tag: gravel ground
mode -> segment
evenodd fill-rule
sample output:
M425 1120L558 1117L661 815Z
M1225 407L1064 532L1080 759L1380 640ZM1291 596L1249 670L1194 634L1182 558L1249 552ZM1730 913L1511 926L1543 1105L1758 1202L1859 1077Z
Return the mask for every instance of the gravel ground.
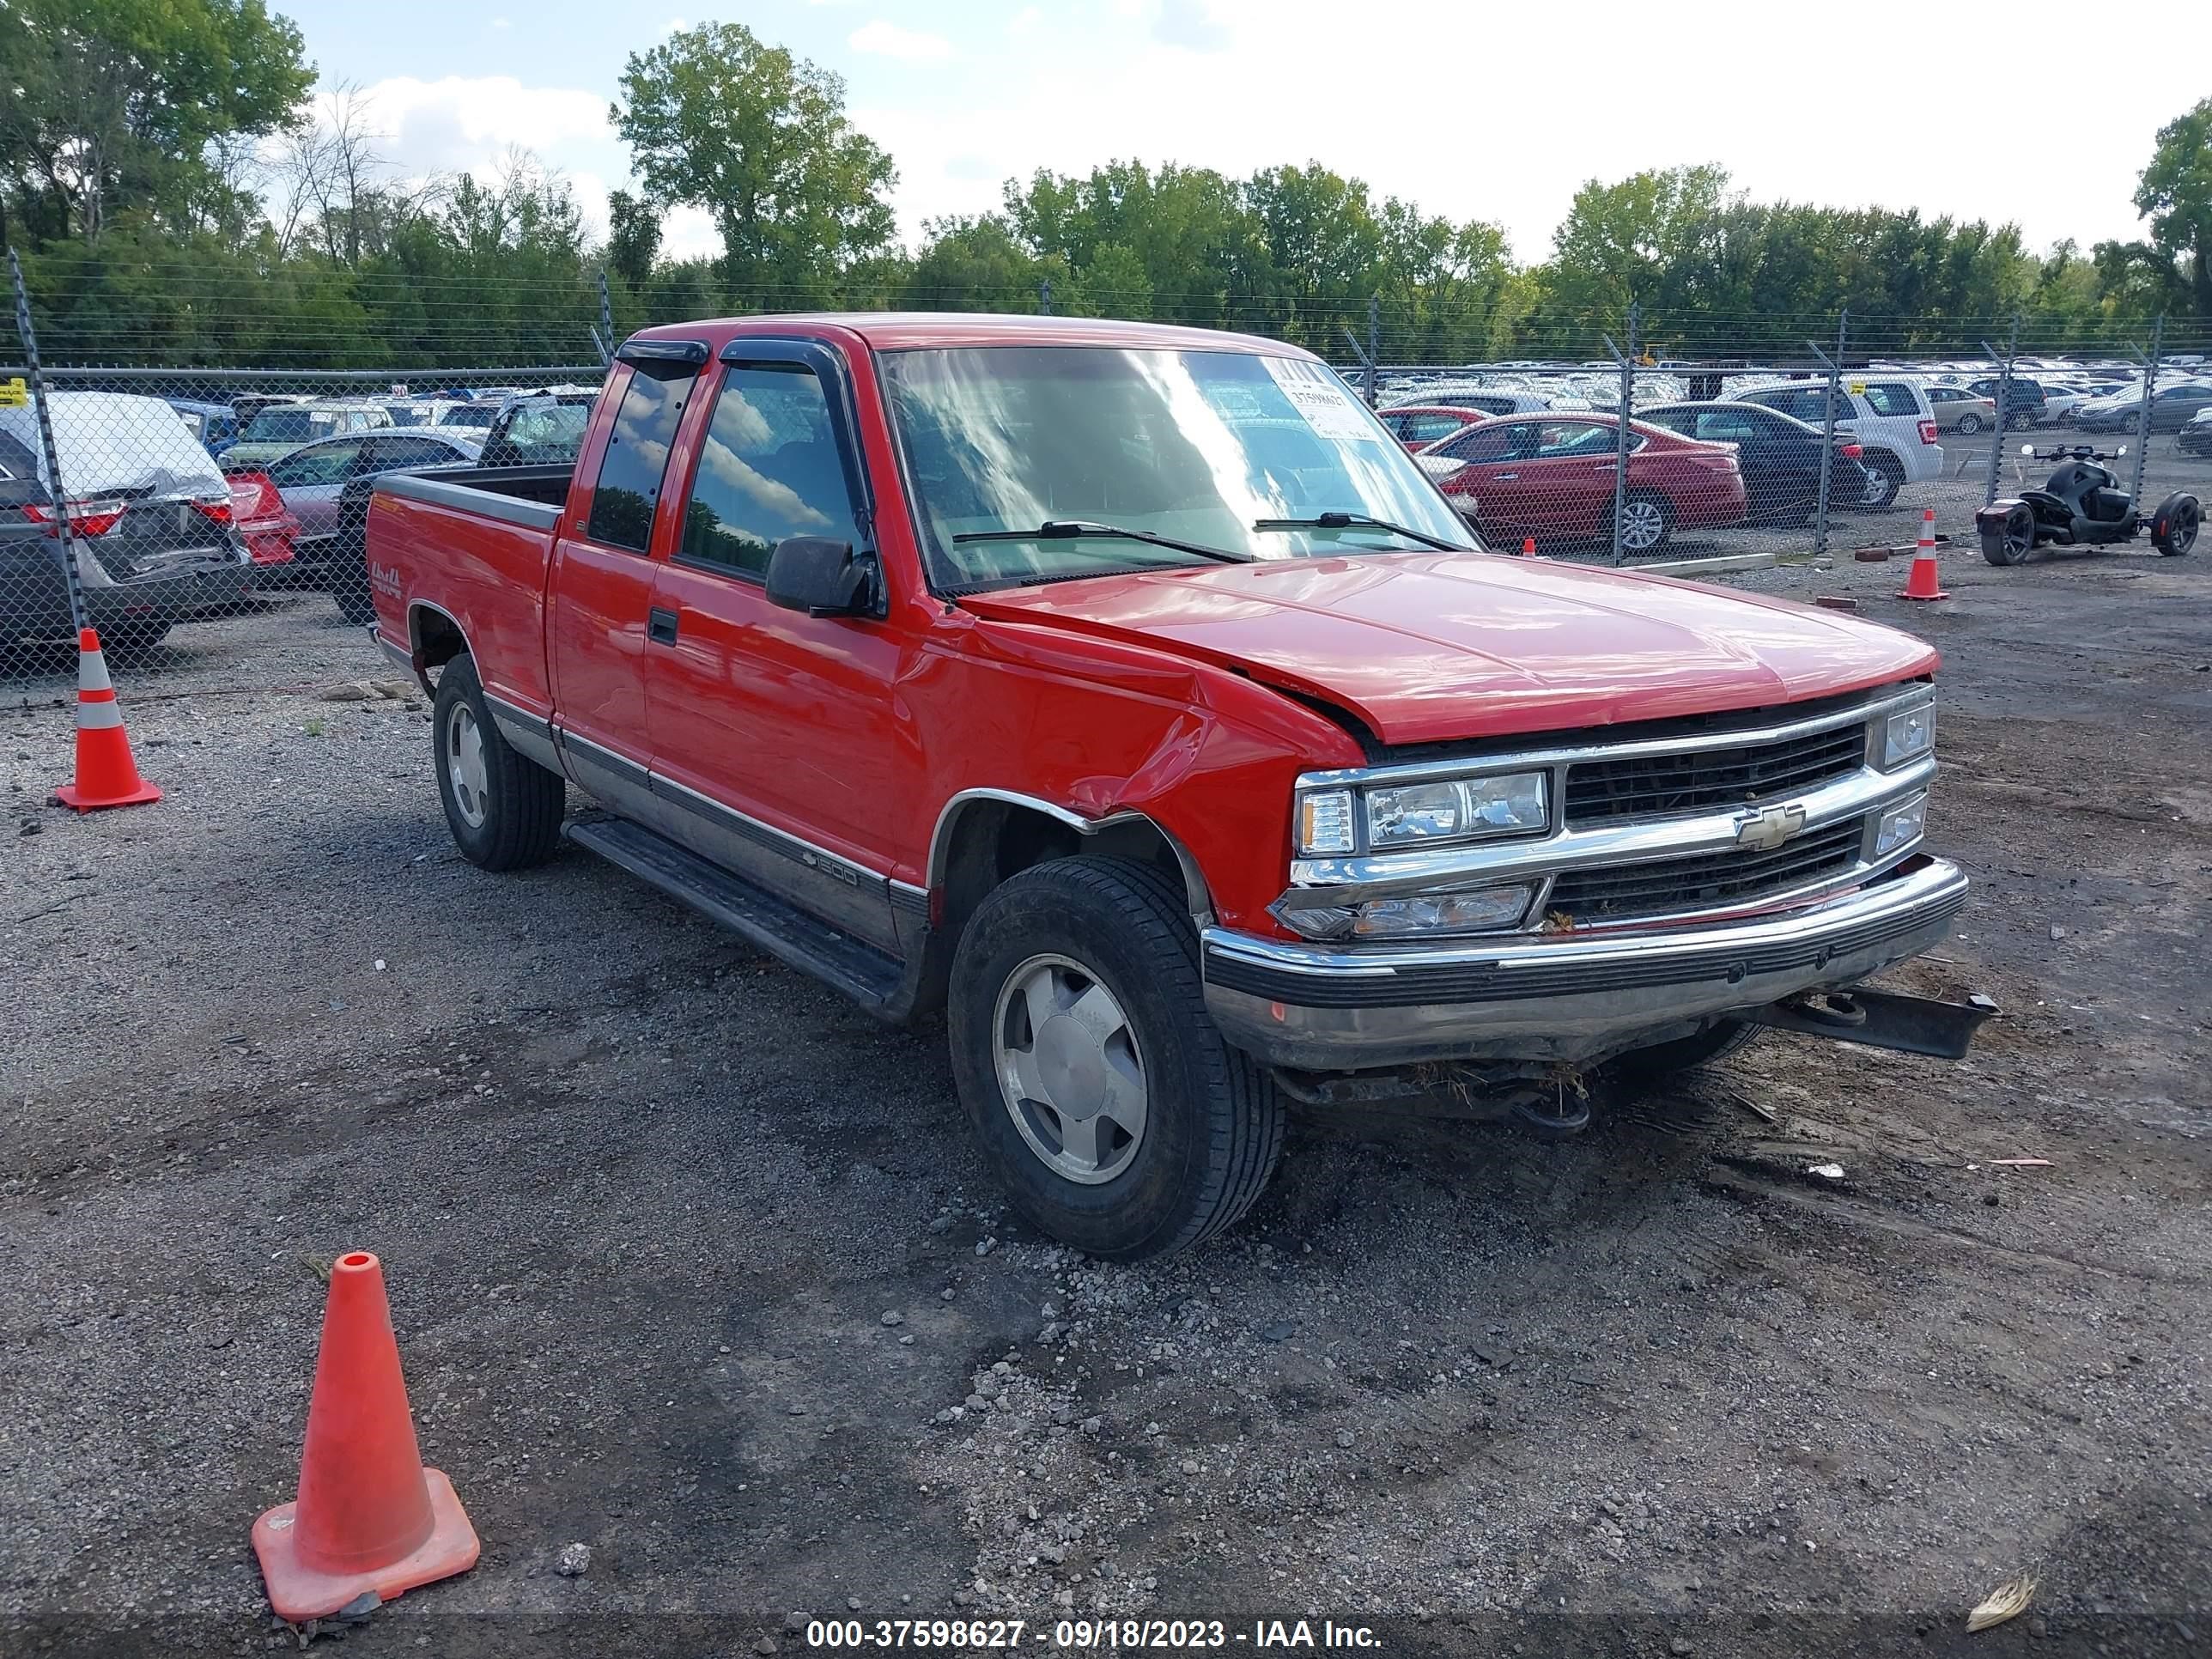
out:
M1221 1618L1233 1649L1264 1619L1371 1623L1396 1653L2203 1653L2212 1641L2212 1482L2204 1293L2212 1272L2203 939L2212 914L2212 659L2206 557L2164 562L2136 550L1997 570L1954 555L1943 606L1897 603L1902 563L1753 572L1746 586L1847 597L1936 638L1949 659L1934 836L1978 881L1960 936L1897 981L2005 1006L1962 1065L1773 1036L1690 1085L1610 1109L1577 1141L1394 1120L1301 1121L1274 1187L1240 1231L1197 1255L1145 1269L1100 1266L1035 1238L1002 1210L959 1122L940 1031L892 1032L582 854L506 878L462 864L439 817L419 706L321 695L390 672L318 595L180 630L160 662L125 679L125 714L161 805L81 819L41 804L69 753L69 684L58 671L0 680L9 817L0 869L0 1651L252 1651L295 1640L270 1620L246 1539L255 1513L291 1495L328 1260L356 1247L383 1256L426 1457L451 1474L484 1540L480 1566L333 1632L365 1655L804 1651L805 1618L1025 1617L1035 1650L1063 1617ZM2031 1614L1970 1639L1966 1609L2017 1572L2041 1582Z

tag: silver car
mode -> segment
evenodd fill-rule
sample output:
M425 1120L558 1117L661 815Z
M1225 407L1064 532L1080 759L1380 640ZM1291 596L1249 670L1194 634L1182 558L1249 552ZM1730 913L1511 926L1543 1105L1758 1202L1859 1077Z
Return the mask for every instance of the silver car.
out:
M338 528L338 502L346 484L352 480L398 469L465 464L477 459L483 434L466 428L418 427L346 434L307 445L262 468L276 486L286 505L301 523L291 574L308 577L329 558Z

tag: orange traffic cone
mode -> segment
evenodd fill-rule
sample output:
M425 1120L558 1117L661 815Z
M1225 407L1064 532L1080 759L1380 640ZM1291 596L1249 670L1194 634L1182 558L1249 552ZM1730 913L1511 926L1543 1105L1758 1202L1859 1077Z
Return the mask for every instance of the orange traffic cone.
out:
M1940 588L1935 544L1935 512L1932 507L1924 509L1922 532L1905 588L1900 592L1899 598L1913 600L1939 600L1949 598L1948 592Z
M330 1615L368 1593L388 1601L413 1588L466 1571L478 1560L479 1541L446 1474L422 1466L378 1258L364 1251L340 1256L332 1267L296 1501L269 1510L254 1522L252 1536L272 1607L280 1618L295 1623Z
M1536 548L1533 537L1526 537L1520 556L1526 557L1533 557L1536 556Z
M52 799L80 811L157 801L162 797L161 787L139 777L95 630L86 629L80 631L79 696L76 746L75 781L55 789Z

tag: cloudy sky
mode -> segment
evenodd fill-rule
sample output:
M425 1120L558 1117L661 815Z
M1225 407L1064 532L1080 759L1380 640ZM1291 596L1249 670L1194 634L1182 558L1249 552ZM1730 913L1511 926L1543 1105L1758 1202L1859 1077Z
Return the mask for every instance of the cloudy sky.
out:
M769 0L729 10L677 0L623 7L572 0L276 0L301 25L325 87L349 79L368 89L386 155L411 171L485 169L517 143L568 173L595 222L629 164L606 117L626 55L689 23L735 20L846 77L851 117L897 161L899 221L910 239L927 217L995 206L1004 179L1043 167L1066 172L1120 156L1207 166L1234 174L1274 163L1317 161L1437 213L1502 222L1520 259L1540 259L1577 186L1649 167L1716 161L1755 198L1894 206L2020 223L2033 245L2142 234L2129 198L2158 128L2206 90L2204 77L2160 74L2155 65L2212 62L2212 4L2190 0L2088 7L2017 0L1996 8L1858 0L1845 7L1712 0L1673 9L1649 4L1356 6L1323 0ZM2125 89L2074 97L2051 82L2066 66L2039 56L2072 39L2129 69ZM670 252L713 251L704 216L678 211L666 228Z

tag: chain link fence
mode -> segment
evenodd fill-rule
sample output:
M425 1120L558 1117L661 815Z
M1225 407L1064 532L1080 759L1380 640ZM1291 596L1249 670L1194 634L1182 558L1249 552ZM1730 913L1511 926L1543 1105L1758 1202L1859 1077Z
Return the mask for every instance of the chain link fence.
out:
M574 459L603 372L593 365L403 373L46 368L34 397L29 364L0 366L0 672L47 672L72 649L79 626L96 628L112 667L158 663L177 629L324 593L350 621L371 617L361 531L370 481L380 472L483 463L544 464Z
M1328 355L1394 435L1498 550L1620 565L1768 559L1911 544L1929 507L1942 534L1972 541L1973 510L2049 471L2018 451L2080 443L2128 455L2114 466L2145 507L2174 488L2212 492L2212 326L2099 329L2091 337L2055 337L2021 325L1855 325L1849 317L1702 319L1686 330L1638 308L1550 318L1522 331L1547 348L1543 356L1446 356L1471 331L1442 334L1400 307L1342 300L1313 301L1294 325L1228 309L1212 321L1294 338ZM284 602L331 603L356 621L370 616L360 531L371 477L392 469L573 460L603 370L599 365L369 369L35 366L33 319L18 295L16 352L0 337L0 673L59 659L82 623L98 628L115 664L157 663L176 629ZM604 351L635 321L604 309L591 335Z

